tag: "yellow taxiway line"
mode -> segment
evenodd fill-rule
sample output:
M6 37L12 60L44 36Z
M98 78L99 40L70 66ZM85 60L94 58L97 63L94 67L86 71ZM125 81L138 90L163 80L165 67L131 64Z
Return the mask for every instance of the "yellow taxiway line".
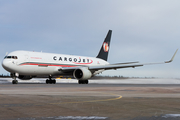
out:
M123 97L121 95L109 94L112 95L119 96L115 98L105 99L96 100L82 101L68 102L54 103L49 103L52 104L66 104L79 103L83 103L94 102L98 102L111 101L121 99ZM104 94L104 93L103 92L103 94Z

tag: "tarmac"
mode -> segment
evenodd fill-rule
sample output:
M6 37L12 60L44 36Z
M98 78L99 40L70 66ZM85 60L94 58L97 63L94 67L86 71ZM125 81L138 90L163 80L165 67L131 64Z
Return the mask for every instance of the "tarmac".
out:
M109 80L90 80L90 84L77 84L77 80L67 80L65 79L57 80L57 84L45 84L45 79L33 79L30 81L19 81L19 84L11 84L12 78L0 78L0 119L3 120L70 120L165 120L180 120L180 79L131 79Z

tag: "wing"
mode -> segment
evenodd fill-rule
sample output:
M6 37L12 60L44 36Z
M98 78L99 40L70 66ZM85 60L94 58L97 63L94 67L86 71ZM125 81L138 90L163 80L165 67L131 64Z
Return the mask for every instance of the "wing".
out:
M93 70L104 69L104 70L115 69L115 70L118 69L125 68L129 68L133 67L131 68L140 67L146 65L160 64L169 63L173 61L176 54L178 50L179 49L177 49L172 58L168 61L155 63L146 63L142 64L144 63L133 62L118 64L112 64L99 66L95 66L89 67L89 70Z
M107 67L113 69L115 69L113 67L121 65L123 66L124 64L128 65L126 64L139 63L137 62L128 62L124 63L118 63L105 65L91 66L93 67L87 66L83 66L71 67L63 67L58 69L58 71L69 72L71 72L75 70L76 69L83 68L81 67L86 67L87 68L88 67L89 70L95 70L102 69L106 69L103 67Z
M113 69L117 70L115 69L127 68L131 68L140 67L146 65L160 64L169 63L173 61L176 54L178 50L179 49L177 49L173 56L169 61L154 63L147 63L131 62L123 63L111 64L105 65L89 66L83 66L87 68L88 68L88 69L93 71L102 70L108 70ZM76 69L82 68L82 66L78 66L80 67L64 67L59 69L59 71L67 72L71 72L75 70Z

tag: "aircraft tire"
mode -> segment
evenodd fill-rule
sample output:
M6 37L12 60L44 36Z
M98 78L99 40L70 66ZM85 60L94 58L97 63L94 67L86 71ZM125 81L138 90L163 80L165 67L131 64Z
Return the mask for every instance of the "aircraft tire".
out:
M88 80L79 80L78 83L81 84L88 84Z
M49 84L49 80L47 78L46 83L47 84Z
M56 80L55 79L51 81L53 84L56 84Z
M83 80L79 80L79 84L84 84L84 81Z
M85 84L88 84L89 83L88 80L85 80Z
M18 81L17 80L13 80L12 83L13 84L18 84Z
M47 84L56 84L56 80L55 79L53 80L48 80L47 78L46 83Z
M81 84L81 80L79 80L78 83Z

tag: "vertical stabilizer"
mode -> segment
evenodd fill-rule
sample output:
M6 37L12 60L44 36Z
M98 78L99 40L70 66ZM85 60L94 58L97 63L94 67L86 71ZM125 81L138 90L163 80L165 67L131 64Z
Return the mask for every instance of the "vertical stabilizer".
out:
M108 55L110 47L110 42L111 38L112 30L109 30L109 31L103 43L98 55L97 54L97 58L103 59L103 60L107 61L108 57Z

